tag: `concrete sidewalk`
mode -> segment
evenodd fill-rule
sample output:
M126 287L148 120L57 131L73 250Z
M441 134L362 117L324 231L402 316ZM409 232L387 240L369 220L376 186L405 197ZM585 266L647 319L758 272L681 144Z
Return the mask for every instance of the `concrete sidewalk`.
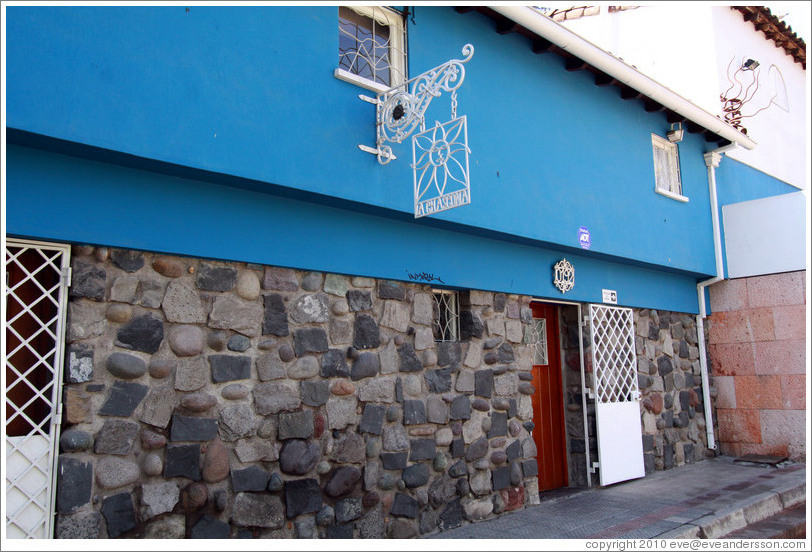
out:
M762 464L735 462L734 458L722 456L668 470L654 473L643 478L606 487L550 493L550 498L541 493L541 504L506 514L494 519L466 525L424 537L443 539L561 539L718 538L770 517L787 508L806 503L806 464L788 463L777 467Z

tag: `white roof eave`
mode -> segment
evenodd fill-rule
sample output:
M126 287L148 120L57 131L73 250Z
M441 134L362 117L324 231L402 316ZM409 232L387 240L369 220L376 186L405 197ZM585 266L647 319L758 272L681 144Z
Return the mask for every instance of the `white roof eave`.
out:
M595 45L549 18L527 6L509 5L491 6L491 9L532 31L564 50L585 61L620 82L719 136L748 150L753 149L756 145L755 141L717 117L632 67Z

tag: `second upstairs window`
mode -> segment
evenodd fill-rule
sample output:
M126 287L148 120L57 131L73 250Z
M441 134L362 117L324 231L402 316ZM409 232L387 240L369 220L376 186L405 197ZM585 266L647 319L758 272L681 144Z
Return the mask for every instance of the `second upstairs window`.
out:
M671 142L666 139L652 133L652 140L654 164L655 182L655 191L672 198L681 201L686 201L689 199L682 195L682 189L678 148L677 144Z
M377 92L381 92L402 83L406 80L406 44L404 18L400 13L389 8L376 6L359 6L343 7L339 8L339 62L335 72L336 77Z

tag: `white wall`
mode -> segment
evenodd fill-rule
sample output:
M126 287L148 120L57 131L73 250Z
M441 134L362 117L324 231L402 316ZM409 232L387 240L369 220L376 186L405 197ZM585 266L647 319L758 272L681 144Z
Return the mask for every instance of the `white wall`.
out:
M805 191L723 206L722 210L727 264L727 278L736 278L802 270L806 269L806 208L807 202Z
M717 87L718 74L714 65L707 55L715 46L712 26L711 7L702 3L684 4L663 3L656 7L645 7L608 14L607 6L602 4L600 14L562 22L567 28L605 50L699 106L713 114L720 113Z
M609 14L603 5L599 15L561 22L568 28L668 87L714 115L722 115L722 104L718 96L728 88L727 67L733 56L759 60L762 77L765 81L770 65L775 64L782 73L787 92L785 106L788 112L774 106L752 118L744 119L743 124L758 145L751 151L740 149L729 152L728 156L801 189L808 189L809 176L807 172L808 147L807 106L809 99L806 73L798 63L742 17L740 13L727 7L695 3L667 3ZM768 102L770 87L761 85L760 95L743 110L747 114Z
M779 86L776 100L782 107L774 105L754 117L743 119L742 123L747 129L749 136L757 142L757 147L750 151L739 149L730 152L727 156L742 162L801 189L808 189L808 177L806 169L808 150L807 110L809 101L806 74L801 65L797 63L771 40L767 40L764 33L755 30L751 22L744 22L740 13L725 7L714 7L713 12L714 26L716 30L716 58L719 69L718 77L723 92L729 86L726 74L727 65L734 56L738 60L751 58L760 62L760 82L759 91L743 110L745 115L767 105L776 90L767 74L772 63L779 69L786 87L786 97L782 94Z

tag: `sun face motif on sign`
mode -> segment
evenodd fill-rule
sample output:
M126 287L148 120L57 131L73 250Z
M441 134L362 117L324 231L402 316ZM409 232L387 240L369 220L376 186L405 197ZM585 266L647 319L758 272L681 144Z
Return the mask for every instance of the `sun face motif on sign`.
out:
M554 265L554 284L562 293L562 294L574 288L574 268L572 264L564 258Z
M415 218L425 216L458 206L470 203L470 194L468 156L470 150L467 145L467 120L465 116L442 124L438 122L434 128L413 136L414 178Z

